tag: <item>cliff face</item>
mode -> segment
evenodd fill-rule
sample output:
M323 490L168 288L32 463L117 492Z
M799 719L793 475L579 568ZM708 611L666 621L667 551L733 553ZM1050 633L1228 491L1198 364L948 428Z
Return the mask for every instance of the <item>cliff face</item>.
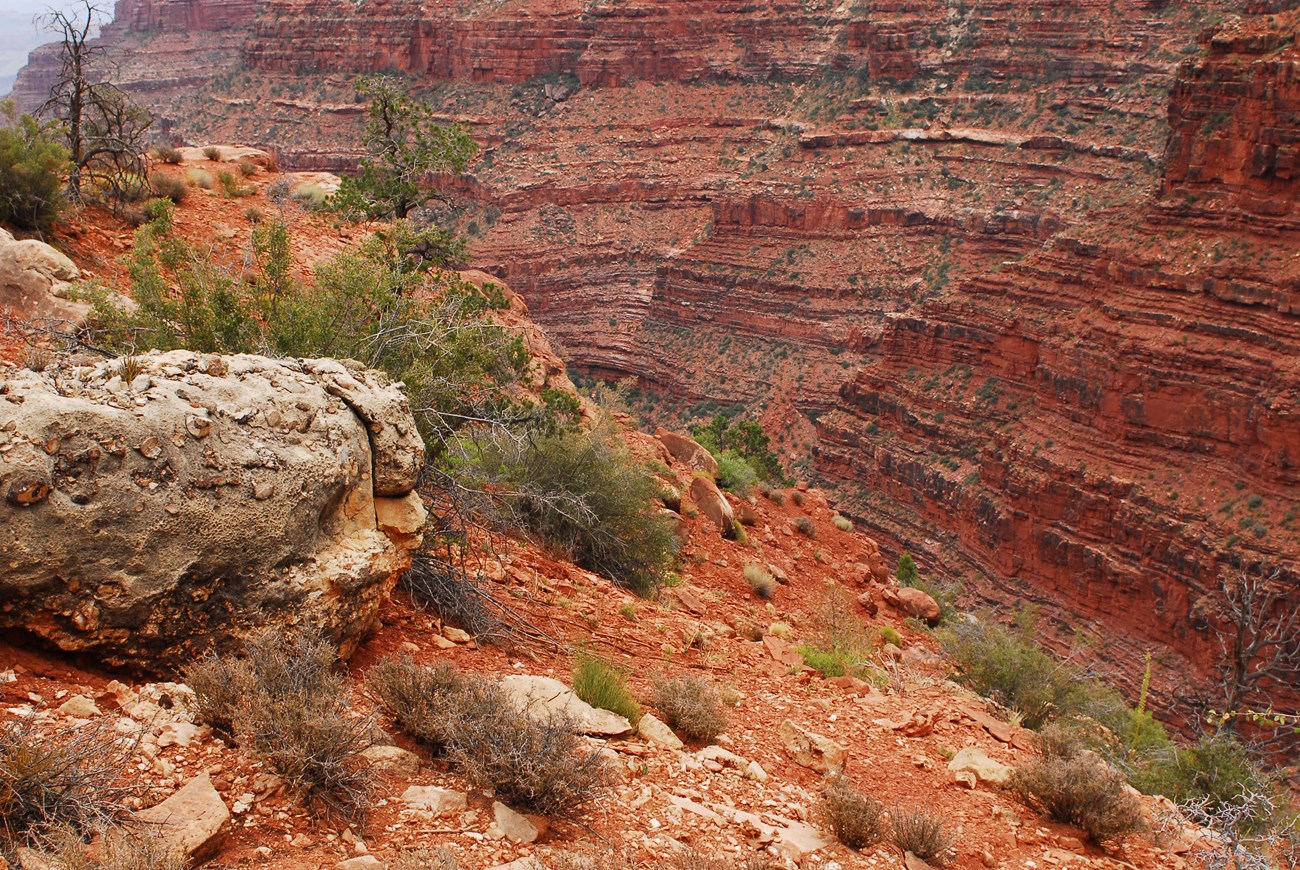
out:
M477 264L507 279L585 373L639 379L651 417L667 421L740 401L755 408L799 469L833 486L842 504L892 548L910 548L932 574L963 582L971 597L1003 606L1044 603L1049 639L1098 638L1097 656L1123 680L1152 644L1170 647L1156 699L1172 708L1187 681L1183 655L1204 675L1214 658L1198 605L1220 572L1261 560L1292 568L1299 553L1300 261L1296 259L1296 3L1231 0L1193 4L1122 0L602 3L550 0L469 0L456 4L271 1L259 6L229 2L127 4L108 40L128 48L120 75L191 141L246 141L273 149L284 166L340 169L354 160L361 111L349 85L355 72L398 69L422 81L446 115L471 122L484 156L456 186Z

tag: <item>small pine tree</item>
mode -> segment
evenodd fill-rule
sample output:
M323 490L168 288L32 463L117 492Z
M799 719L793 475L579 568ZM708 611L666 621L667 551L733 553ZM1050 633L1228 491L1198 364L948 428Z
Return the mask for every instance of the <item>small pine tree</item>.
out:
M909 552L905 551L900 555L896 569L896 577L901 584L905 585L909 585L916 582L919 578L919 573L913 558Z
M360 78L356 84L357 94L370 100L369 119L362 137L368 155L360 160L358 175L345 178L332 200L333 205L346 214L377 219L402 218L440 196L428 182L428 176L441 173L460 174L477 151L477 146L470 137L467 125L437 123L433 108L428 103L412 98L397 79L390 76L374 75Z
M69 166L67 149L58 141L56 127L50 124L42 124L29 115L18 115L12 101L6 101L0 109L0 187L0 221L22 229L43 230L56 220L64 203L63 178Z

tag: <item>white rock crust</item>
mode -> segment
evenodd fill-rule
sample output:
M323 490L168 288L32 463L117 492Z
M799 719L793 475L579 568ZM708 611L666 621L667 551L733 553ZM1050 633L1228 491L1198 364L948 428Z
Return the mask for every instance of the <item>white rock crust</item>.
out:
M67 650L97 650L108 663L144 667L182 663L214 642L231 643L266 624L319 625L342 645L344 654L373 626L379 604L408 564L425 512L413 492L423 447L404 395L384 374L331 360L275 360L254 356L218 356L178 351L142 355L124 383L120 359L82 364L67 359L41 372L0 367L0 625L22 626Z

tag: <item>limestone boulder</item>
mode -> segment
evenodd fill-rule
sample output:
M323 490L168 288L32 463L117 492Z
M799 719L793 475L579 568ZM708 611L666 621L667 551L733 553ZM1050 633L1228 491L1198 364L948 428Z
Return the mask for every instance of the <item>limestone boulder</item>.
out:
M228 145L185 146L178 149L184 162L197 162L209 159L207 155L208 149L216 149L220 162L248 162L265 170L275 170L277 166L274 157L267 151L249 146L237 145Z
M1009 782L1013 768L991 758L983 751L975 747L964 747L948 763L948 769L958 776L965 774L968 782L989 785L1004 785Z
M634 728L627 719L610 711L594 707L581 700L563 683L553 678L540 676L517 674L504 677L501 681L502 686L519 707L529 715L544 719L557 715L569 718L580 733L604 736L622 736L631 732Z
M787 719L783 721L779 728L779 735L786 750L792 759L799 765L827 775L832 775L842 772L847 761L848 751L843 745L827 737L809 731Z
M661 427L656 431L655 436L664 446L672 457L693 471L704 472L711 475L716 474L718 465L711 453L704 447L689 437L672 432Z
M190 867L209 861L216 855L229 832L231 814L205 772L191 780L183 787L161 803L136 814L136 819L147 827L165 846L170 853L184 856Z
M700 474L691 481L690 495L701 513L716 526L723 536L732 534L735 518L733 509L711 478Z
M254 356L219 356L178 351L140 355L137 369L123 373L120 359L86 364L64 359L41 372L10 368L0 372L0 571L0 625L21 627L68 651L95 652L107 664L145 669L183 665L214 644L235 647L249 634L267 625L312 625L338 642L345 656L375 623L379 605L409 562L424 512L413 493L423 447L402 391L381 373L329 360L275 360Z
M81 323L89 311L89 305L71 300L68 293L71 283L81 277L78 268L68 257L49 245L36 240L17 240L7 231L0 229L0 314L10 313L26 321L54 320Z

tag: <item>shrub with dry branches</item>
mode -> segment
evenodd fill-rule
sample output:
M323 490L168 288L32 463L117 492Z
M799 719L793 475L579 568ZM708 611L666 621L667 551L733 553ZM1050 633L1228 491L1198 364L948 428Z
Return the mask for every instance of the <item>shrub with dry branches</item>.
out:
M852 849L862 849L873 845L884 839L887 829L882 805L871 796L859 790L843 776L837 776L830 781L824 792L823 813L830 828L840 842Z
M184 676L195 694L195 714L213 727L232 735L241 745L263 757L304 799L348 820L363 821L372 796L374 774L361 756L373 743L371 721L348 715L349 693L342 677L332 672L337 651L318 635L307 631L292 635L268 630L251 641L244 659L212 655L188 670Z
M106 720L72 729L50 730L30 719L0 724L0 848L6 851L24 843L35 842L51 834L69 830L81 837L110 826L125 814L123 802L131 792L122 776L135 752L135 743L119 734Z
M905 852L910 852L925 861L941 866L948 862L955 844L955 838L944 830L942 817L934 811L923 807L915 807L908 809L896 809L890 812L893 842Z
M722 701L716 689L705 681L693 675L660 680L655 685L655 705L663 714L666 721L679 733L690 739L711 741L725 729L727 723Z
M1130 791L1125 776L1082 747L1082 742L1070 739L1065 731L1051 733L1039 746L1039 757L1013 771L1010 785L1027 805L1054 820L1081 828L1093 843L1119 841L1146 828L1140 802Z

